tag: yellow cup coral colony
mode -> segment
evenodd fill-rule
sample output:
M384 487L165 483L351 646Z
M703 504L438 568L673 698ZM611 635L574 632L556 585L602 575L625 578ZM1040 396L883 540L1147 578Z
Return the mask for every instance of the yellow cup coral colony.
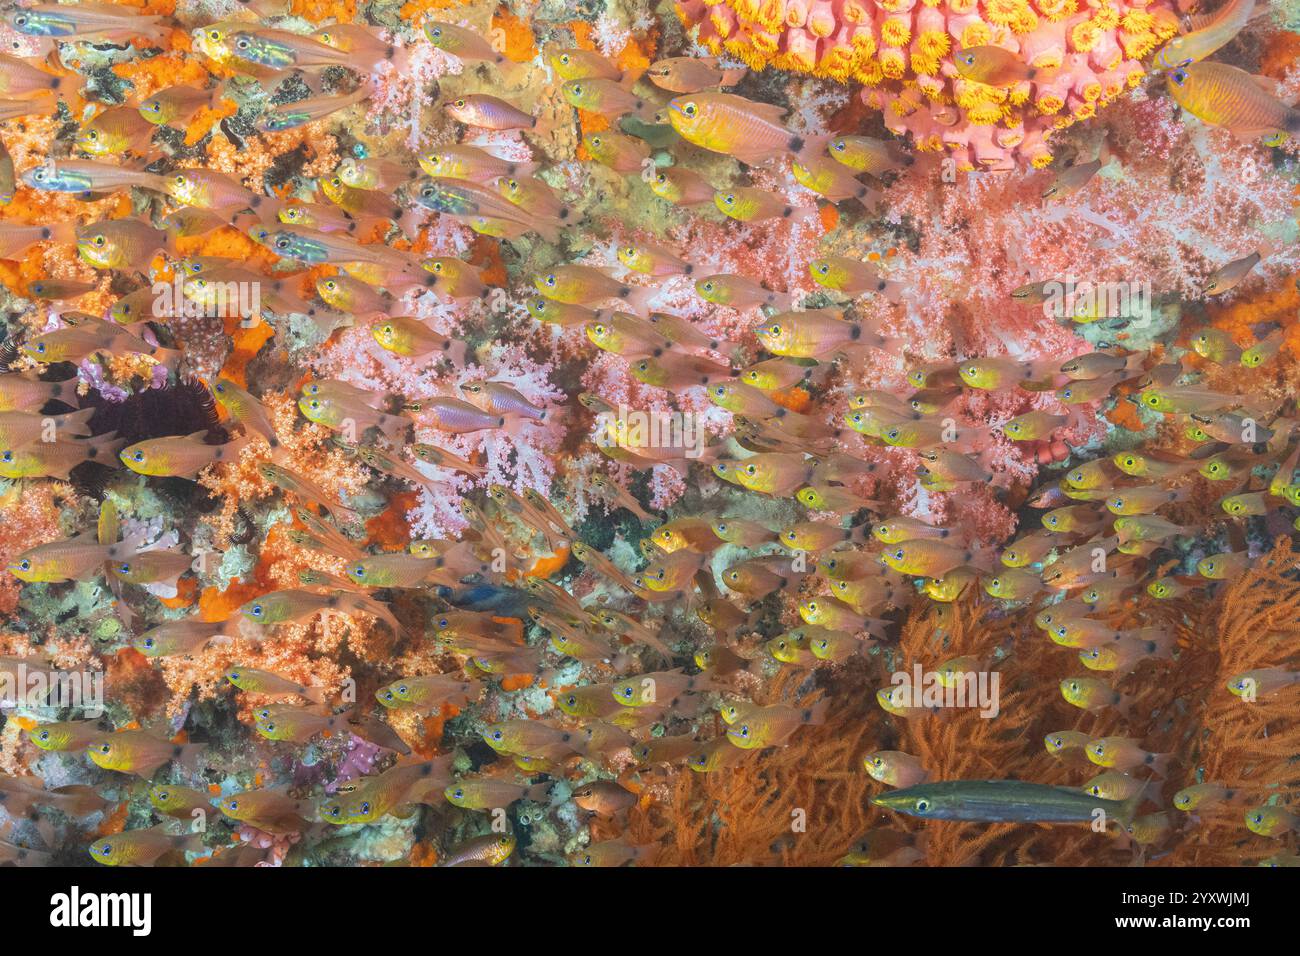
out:
M1053 158L1047 141L1054 131L1093 116L1098 109L1140 82L1146 74L1140 61L1178 31L1177 21L1170 4L1147 0L679 0L676 10L687 25L698 28L698 41L716 55L736 57L755 70L770 66L863 85L861 97L868 106L883 111L886 126L897 135L910 135L918 150L949 151L959 170L1002 170L1022 166L1045 167ZM961 49L991 45L1012 51L1029 66L1029 78L1004 88L964 80L952 60Z

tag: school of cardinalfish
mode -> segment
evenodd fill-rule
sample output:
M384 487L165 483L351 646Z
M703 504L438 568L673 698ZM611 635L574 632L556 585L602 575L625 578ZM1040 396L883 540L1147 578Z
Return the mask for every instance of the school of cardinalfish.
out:
M907 345L857 316L853 304L869 296L897 302L904 286L874 263L828 255L808 262L809 275L840 307L809 308L755 276L703 273L672 250L640 242L617 251L632 280L577 262L536 275L527 311L539 322L582 328L592 344L626 359L636 380L674 393L697 388L734 417L738 455L647 441L598 393L573 396L602 423L594 444L617 466L704 469L746 493L801 503L809 518L779 529L743 516L683 514L665 522L612 477L596 476L596 490L647 526L640 570L624 567L576 533L558 500L494 483L460 504L469 529L459 540L418 539L404 552L370 553L352 536L357 510L281 457L282 439L255 387L220 377L210 390L239 437L216 445L203 432L128 442L92 431L74 380L47 381L39 366L107 355L144 355L171 377L183 373L185 351L160 344L148 285L120 297L103 317L63 310L58 327L18 343L36 370L0 374L0 476L17 481L65 480L87 461L153 478L187 478L256 455L258 472L295 506L294 543L347 560L346 576L304 571L301 586L257 595L222 622L186 617L139 629L131 644L148 659L177 657L335 612L443 649L460 669L396 676L364 704L341 705L337 690L236 664L224 676L253 701L251 732L293 748L343 734L398 756L386 770L351 779L313 800L270 786L215 798L202 780L206 746L142 727L109 731L90 719L34 724L25 734L34 746L140 779L163 824L95 838L87 852L99 864L149 865L184 852L238 865L267 862L266 844L208 845L182 823L215 807L230 821L276 836L372 824L421 804L485 811L551 798L553 782L586 767L570 798L586 812L616 819L641 797L619 768L669 765L722 774L834 716L830 703L760 705L736 696L729 678L766 660L832 667L891 640L890 609L982 591L996 600L1042 604L1036 624L1081 666L1058 693L1088 712L1129 705L1118 684L1144 661L1176 653L1172 634L1155 627L1116 631L1097 616L1140 593L1166 600L1240 576L1252 561L1245 547L1201 558L1194 575L1170 574L1154 554L1200 531L1159 514L1201 482L1217 483L1224 519L1240 520L1300 508L1300 422L1293 409L1203 387L1186 361L1109 348L1052 363L983 356L910 367L905 392L861 391L830 421L789 408L791 389L815 389L838 366L880 351L903 358ZM0 196L7 204L20 186L90 198L127 190L152 196L166 212L93 222L0 223L0 255L13 259L37 243L71 244L90 267L130 278L159 252L174 260L186 297L205 305L225 283L258 282L269 315L306 314L325 331L364 320L379 346L403 359L465 367L470 347L401 312L407 294L459 304L491 293L479 270L456 257L425 258L362 237L375 222L410 236L430 212L509 244L528 234L554 244L570 226L565 198L538 177L537 163L507 161L471 144L438 145L418 155L418 169L392 158L350 157L319 183L324 203L289 203L202 166L153 171L152 134L163 125L182 130L227 87L182 85L98 113L79 126L76 155L17 171L0 155ZM873 201L862 175L881 176L908 160L896 146L863 136L797 136L777 108L727 91L746 73L711 60L671 56L633 74L592 50L554 47L543 54L568 105L587 112L669 126L682 141L751 166L788 162L796 180L832 203ZM1137 448L1077 465L1033 495L1041 526L995 548L863 497L854 486L878 467L842 445L847 432L919 455L919 484L932 493L996 481L982 458L994 429L1049 464L1072 456L1061 436L1077 416L1121 395L1181 423L1197 451L1182 457ZM367 100L373 64L404 62L410 42L426 42L474 69L506 71L513 65L480 31L429 17L404 47L363 23L326 24L308 35L279 28L270 5L256 0L231 18L192 30L193 57L271 88L292 74L309 78L309 97L265 109L255 125L269 133L323 120ZM416 423L453 435L513 428L554 415L505 382L475 378L455 397L416 402L335 380L311 379L295 397L302 418L336 431L377 477L430 488L439 472L483 477L483 466L435 445L408 442ZM1089 791L928 779L916 757L888 750L866 755L864 770L899 791L877 802L899 812L952 819L1070 821L1109 801L1139 843L1161 815L1136 817L1134 769L1163 774L1170 756L1146 752L1138 739L1065 731L1047 736L1049 753L1079 750L1108 774ZM503 758L489 774L457 773L450 754L422 760L382 717L395 711L434 715L473 705L491 680L541 672L549 655L581 662L587 681L552 693L558 715L486 723L481 740ZM23 583L52 585L104 577L112 588L174 585L194 564L182 548L149 548L106 503L96 528L15 555L7 571ZM1173 41L1155 56L1179 105L1202 120L1254 136L1297 131L1297 113L1236 69L1204 60L1226 42L1221 20ZM179 26L111 4L31 4L5 14L10 28L44 45L160 39ZM13 821L31 818L47 843L0 841L0 861L41 864L54 858L49 809L78 818L110 805L89 786L46 787L38 777L2 776L0 801ZM720 190L682 164L653 167L652 192L683 209L710 205L742 223L818 216L754 186ZM286 261L341 270L316 282L317 303L228 259L180 256L175 241L231 226ZM661 281L684 275L704 302L752 313L762 360L738 364L743 345L712 337L690 320L648 308ZM51 112L76 91L38 57L0 56L0 114L7 123ZM1055 393L1063 413L1029 412L994 426L956 422L949 409L965 391ZM469 130L534 132L539 118L495 94L449 92L442 107ZM542 555L567 555L625 596L624 609L583 603L512 542L522 529ZM1276 360L1285 334L1270 328L1247 346L1209 328L1190 343L1205 361L1254 369ZM625 175L642 176L651 150L644 140L612 128L585 137L591 159ZM441 864L503 864L517 847L514 832L494 829L448 850ZM966 78L999 86L1023 80L1023 70L995 47L975 47L957 61ZM758 603L773 594L794 595L802 625L753 644ZM620 838L583 847L570 860L582 866L652 859L654 848ZM1237 675L1227 689L1266 697L1300 684L1300 672L1280 668ZM698 616L714 639L681 655L663 631L673 613ZM710 740L651 729L694 717L714 701L725 729ZM394 589L423 592L435 608L420 622L398 620L386 600ZM1279 807L1247 809L1245 826L1271 836L1300 824ZM1205 291L1226 294L1261 260L1259 253L1219 269ZM1178 792L1173 806L1186 811L1232 796L1210 781ZM37 299L66 302L89 287L52 278L31 284ZM1049 195L1080 190L1099 163L1063 170ZM318 92L323 71L351 73L350 90ZM1016 289L1018 302L1046 302L1050 282ZM950 683L979 662L953 659L938 668ZM711 557L727 544L752 554L720 568ZM877 698L889 713L910 714L889 686ZM52 660L21 659L52 672Z

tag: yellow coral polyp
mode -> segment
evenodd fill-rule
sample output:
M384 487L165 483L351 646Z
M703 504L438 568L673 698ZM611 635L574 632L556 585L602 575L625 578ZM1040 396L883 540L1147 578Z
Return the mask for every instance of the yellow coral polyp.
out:
M910 115L917 110L916 105L901 97L896 97L890 104L890 111L901 117Z
M1151 31L1155 25L1156 20L1154 16L1144 10L1136 9L1130 9L1121 19L1120 24L1123 30L1135 34L1143 33Z
M1048 153L1044 153L1035 156L1031 161L1031 165L1036 169L1042 169L1051 165L1053 160L1052 154Z
M1058 50L1046 50L1036 56L1030 61L1030 65L1035 68L1040 70L1057 69L1061 67L1063 63L1063 53Z
M989 44L992 39L992 32L988 24L981 21L969 23L963 30L961 40L962 48Z
M1092 50L1099 40L1102 32L1092 20L1077 23L1069 32L1070 47L1077 52L1088 52Z
M733 21L731 17L724 14L720 11L716 10L710 13L710 21L717 34L723 38L730 36L733 28Z
M1096 104L1093 102L1086 102L1077 107L1073 112L1073 116L1075 120L1087 120L1092 118L1096 113Z
M973 11L977 5L977 0L947 0L947 6L950 12L960 15L964 15Z
M755 23L762 27L765 32L774 34L780 30L784 22L785 12L785 5L784 0L767 0L757 10L754 17Z
M890 17L881 24L881 42L887 46L894 47L904 47L911 41L911 30L910 23L905 19Z
M1058 113L1064 106L1064 100L1060 97L1054 94L1042 94L1035 102L1035 106L1040 113L1046 115L1050 115Z
M1092 21L1099 29L1108 31L1115 29L1119 22L1120 16L1114 6L1108 3L1104 3L1095 10L1092 17Z
M769 58L762 55L742 39L733 39L722 44L722 50L744 63L749 68L755 70L761 70L767 65Z
M881 52L879 60L881 71L885 77L894 80L902 79L906 75L907 67L905 55L900 49L888 49Z
M1009 26L1017 20L1024 12L1028 12L1027 5L1021 0L986 0L984 11L989 21L1002 25Z
M966 112L966 117L972 123L978 125L994 125L1000 121L1003 115L1003 107L990 103L978 104Z
M871 57L857 60L854 70L854 75L857 80L867 86L877 86L884 80L884 73L877 61Z
M917 39L917 51L926 58L939 59L946 55L951 48L951 39L947 33L939 31L930 30L921 32Z
M939 59L928 57L918 52L912 55L910 61L912 72L919 77L924 76L934 76L938 74L940 67Z
M1121 30L1117 34L1119 43L1124 55L1131 59L1141 59L1157 46L1159 42L1153 33L1131 34Z
M867 23L872 21L870 10L857 0L845 0L839 17L843 22L852 24Z
M1037 0L1036 4L1040 13L1047 17L1049 21L1056 22L1072 16L1077 10L1077 0Z
M1095 81L1085 85L1081 94L1086 103L1093 103L1101 96L1102 88L1100 82Z
M765 33L755 33L750 35L750 40L756 53L764 57L769 57L774 56L778 48L778 41L776 35Z
M854 56L862 63L874 56L877 46L873 35L866 31L860 31L852 36L850 43Z

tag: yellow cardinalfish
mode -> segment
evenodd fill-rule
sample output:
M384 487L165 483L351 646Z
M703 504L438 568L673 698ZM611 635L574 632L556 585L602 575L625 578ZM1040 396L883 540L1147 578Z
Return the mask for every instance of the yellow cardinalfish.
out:
M650 158L650 148L644 141L613 130L605 130L598 132L586 134L583 139L583 145L594 160L618 173L624 174L637 172L645 168ZM655 190L663 198L670 198ZM710 187L709 196L713 193Z
M471 29L446 22L431 19L425 21L422 28L425 36L434 47L465 62L486 62L499 64L507 62L507 58L480 34Z
M727 736L731 743L742 749L750 750L785 744L793 733L803 726L825 723L830 702L823 700L808 708L796 708L778 704L748 710L727 728Z
M95 720L73 720L40 724L25 731L26 739L42 750L51 751L67 751L84 750L92 742L103 735L103 730Z
M959 75L965 80L996 87L1008 87L1033 78L1037 71L1012 51L999 46L987 45L977 45L964 48L953 55L953 63Z
M425 357L436 352L445 355L457 366L463 366L467 350L465 343L436 332L418 318L397 316L377 319L370 326L372 337L385 349L407 358Z
M828 154L835 160L859 173L868 173L877 177L890 170L912 162L911 157L901 156L888 142L861 135L851 135L833 137L827 145Z
M90 846L88 851L92 859L101 864L109 866L151 866L159 859L170 853L200 853L205 849L201 833L170 834L161 825L153 828L122 831L109 836L98 837Z
M687 168L674 166L658 170L649 184L651 191L660 198L675 205L689 208L712 203L717 190L709 181L700 174ZM637 166L644 168L644 158ZM624 172L630 172L634 169L623 169ZM607 163L617 170L617 166Z
M896 303L900 301L901 287L898 283L885 280L872 264L840 256L829 256L812 260L809 265L809 272L814 281L825 287L853 297L872 292L879 294Z
M174 476L194 478L205 468L213 464L238 460L240 454L249 440L245 437L223 444L208 444L203 440L208 433L206 429L189 435L151 439L136 443L121 450L119 456L123 464L139 474L150 476Z
M856 199L865 206L872 205L877 194L872 188L856 179L854 173L844 166L824 156L814 154L802 160L791 161L791 172L799 184L833 203L840 203Z
M645 73L646 78L661 89L680 94L697 93L705 90L736 85L748 72L747 67L722 68L716 58L698 58L686 56L680 56L657 60L648 67Z
M622 77L623 71L614 63L606 57L594 51L575 48L558 48L549 53L548 59L555 71L565 80L570 80L594 77L617 80Z
M51 583L88 579L100 571L107 562L133 553L137 542L133 539L118 543L103 544L98 541L94 531L71 538L35 546L13 557L6 569L20 580L28 582Z
M140 101L138 108L140 116L150 124L173 126L179 129L186 129L197 113L204 108L212 108L224 93L225 84L218 84L214 89L206 90L190 85L179 85L166 88Z
M96 438L81 440L69 438L51 442L39 441L0 449L0 476L10 479L52 477L66 480L73 469L86 462L96 462L114 467L116 453L126 441L116 439L116 433L110 433Z
M143 268L155 252L168 250L170 246L170 236L138 219L119 219L80 226L75 229L77 251L83 260L96 268L126 270Z
M756 166L788 154L798 154L812 146L805 138L791 133L782 123L785 110L773 104L755 102L734 94L715 92L703 92L676 97L668 103L667 111L670 123L682 138L695 145L711 151L730 155L749 165Z
M1233 39L1244 27L1254 12L1255 0L1229 0L1209 17L1209 22L1169 41L1155 54L1154 65L1159 70L1168 71L1204 60Z
M637 78L636 73L629 73L618 81L594 77L570 80L561 84L560 93L570 105L582 110L599 114L611 119L629 115L648 122L653 121L657 109L654 104L634 94L631 89Z
M798 207L791 205L772 193L756 187L738 186L715 192L714 203L718 210L730 218L747 223L759 222L772 219L786 219L791 221L808 220L816 215L816 207Z
M206 814L212 807L212 797L209 793L189 787L179 787L165 782L155 787L149 787L149 801L158 812L170 817L192 821L195 810L202 810Z
M1190 114L1211 125L1221 126L1244 138L1271 136L1280 133L1300 134L1300 111L1264 89L1256 77L1239 68L1225 63L1205 61L1178 67L1166 72L1170 94L1176 103Z
M173 761L192 767L207 748L207 744L184 744L165 739L147 731L123 730L115 733L103 734L87 747L87 755L91 761L103 769L132 774L148 779L163 765Z

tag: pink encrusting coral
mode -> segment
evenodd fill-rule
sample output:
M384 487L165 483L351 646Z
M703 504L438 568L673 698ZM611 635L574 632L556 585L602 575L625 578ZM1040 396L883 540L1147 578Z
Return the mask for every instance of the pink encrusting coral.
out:
M1021 166L1046 167L1054 157L1048 140L1055 131L1096 114L1097 110L1139 84L1146 73L1140 61L1178 30L1171 4L1132 0L878 0L683 0L676 7L686 24L698 27L698 41L712 52L736 57L756 69L770 66L863 84L862 101L883 113L885 124L895 134L910 136L918 150L947 151L959 169L1004 170ZM952 58L961 49L992 45L1014 52L1030 71L1028 78L1007 87L964 80Z

